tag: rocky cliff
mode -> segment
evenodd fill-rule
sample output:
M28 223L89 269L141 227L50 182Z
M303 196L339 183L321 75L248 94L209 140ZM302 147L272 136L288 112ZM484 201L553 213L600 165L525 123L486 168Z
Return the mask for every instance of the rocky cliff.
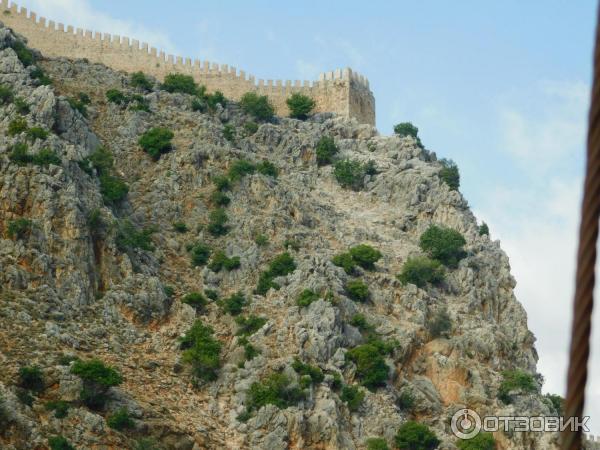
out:
M303 121L279 117L254 129L247 114L235 103L218 104L204 112L193 110L190 95L162 91L157 84L145 90L132 86L130 76L84 60L48 59L26 49L9 29L0 27L0 82L6 94L0 102L0 361L0 447L10 449L46 449L50 438L61 435L77 449L163 448L168 449L364 449L369 438L383 438L391 448L398 428L409 419L428 425L441 441L439 448L456 449L449 420L457 409L468 406L482 414L553 415L552 405L540 395L533 335L527 328L526 312L513 295L515 281L498 242L481 233L464 197L440 179L441 162L412 137L381 137L373 127L323 113ZM422 254L418 240L432 223L459 231L466 239L465 254L456 267L447 269L444 282L419 288L396 278L408 257ZM315 150L322 136L332 136L339 151L336 157L372 163L358 190L341 187L330 164L317 165ZM123 380L104 389L105 402L95 409L81 397L87 379L73 367L96 358L116 370ZM538 433L497 433L494 437L498 449L555 449L555 436ZM369 387L353 349L381 349L388 379ZM532 375L537 385L527 392L513 392L510 404L497 399L504 371L517 369ZM156 126L174 131L171 150L154 159L140 148L139 137ZM382 253L373 265L359 264L348 272L331 260L363 243ZM185 349L214 349L218 358L194 359ZM443 333L432 333L431 322L442 315L450 322ZM114 411L127 411L127 427L114 426ZM116 89L132 101L107 101L106 91ZM129 188L123 199L110 190L123 181ZM360 279L369 289L365 296L349 287ZM39 369L32 383L22 368ZM267 385L282 394L272 401ZM100 146L113 165L98 157ZM196 322L197 339L188 332Z

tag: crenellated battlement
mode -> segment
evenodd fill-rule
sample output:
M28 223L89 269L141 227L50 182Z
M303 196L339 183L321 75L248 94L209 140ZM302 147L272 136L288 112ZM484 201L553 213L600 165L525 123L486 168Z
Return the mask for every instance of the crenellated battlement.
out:
M104 64L114 69L129 72L142 71L161 80L169 73L181 73L193 76L197 82L206 86L209 91L220 90L228 97L238 101L245 92L253 91L269 97L279 115L289 114L285 100L294 92L300 92L314 98L317 112L334 112L346 117L354 117L363 123L375 124L375 103L367 78L347 68L321 73L318 80L268 80L260 79L226 64L168 54L144 42L127 37L78 28L49 20L6 0L0 0L0 21L26 37L30 46L39 50L45 55L53 57L86 58L90 61Z
M584 450L600 450L600 436L595 436L587 434L583 434L583 446Z

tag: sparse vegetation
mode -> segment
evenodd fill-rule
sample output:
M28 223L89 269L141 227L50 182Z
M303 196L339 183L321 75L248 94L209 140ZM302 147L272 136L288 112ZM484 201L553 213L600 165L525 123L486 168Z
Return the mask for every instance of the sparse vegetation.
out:
M207 229L209 233L216 237L225 235L229 230L229 226L226 225L228 218L226 213L223 208L218 208L210 212L209 217L209 222L207 226Z
M218 272L223 269L230 271L236 269L240 267L240 256L235 256L230 258L222 251L217 251L213 256L211 263L207 267L214 272Z
M292 256L287 252L286 252L276 257L269 265L269 268L260 275L257 287L255 293L261 295L265 295L270 288L279 289L279 287L273 280L274 278L287 275L296 269L296 265Z
M208 302L202 294L198 292L191 292L182 297L181 302L187 304L191 306L199 312L204 309Z
M363 281L359 280L349 280L345 286L345 290L349 298L355 301L360 302L367 302L370 297L370 293L367 285Z
M316 301L319 299L319 295L309 289L306 289L302 291L297 300L297 305L301 307L305 307L309 306L312 302Z
M220 304L224 312L228 313L233 316L239 315L246 303L246 298L241 292L237 292L226 298L219 301Z
M365 244L361 244L350 249L349 253L355 263L361 267L367 270L374 270L375 268L374 264L382 257L382 253L370 246Z
M107 173L103 173L99 175L100 189L104 202L108 205L117 205L125 199L129 191L129 188L126 182L118 176Z
M42 372L40 368L36 366L21 367L19 370L19 386L24 389L38 393L44 390L44 380Z
M217 90L213 93L205 96L206 102L206 103L210 109L214 110L218 104L224 107L225 107L227 103L227 100L222 92Z
M463 249L466 242L463 236L457 231L450 228L432 225L420 236L420 248L432 258L451 268L457 267L459 261L467 255Z
M536 392L538 389L534 377L530 374L521 370L509 370L502 372L502 381L498 390L498 398L506 404L510 404L512 401L511 392L515 392L523 394Z
M478 232L480 236L487 235L489 235L489 229L488 225L484 222L482 222L482 223L478 228Z
M237 316L235 321L238 326L238 330L236 332L236 336L250 336L257 332L267 322L266 318L251 315L247 317L239 316L238 318Z
M198 86L194 80L192 76L182 74L172 73L165 76L164 81L161 87L164 90L171 93L182 93L192 95L197 95L199 91L198 90Z
M268 245L269 241L268 237L266 235L262 234L258 234L254 237L254 241L259 247L263 247L267 245Z
M69 97L71 98L67 98L67 101L71 107L72 108L80 113L83 117L87 118L88 116L87 107L85 102L78 98Z
M281 409L292 406L304 399L304 394L300 388L292 385L291 381L283 373L274 373L261 380L263 381L253 383L247 393L246 400L246 406L248 411L257 410L268 404L272 404Z
M122 105L127 104L129 100L127 96L121 91L117 89L110 89L106 91L106 97L108 101L108 102L113 103L120 105Z
M253 174L256 170L256 166L252 163L244 159L239 159L231 164L229 169L228 174L230 180L235 182L241 179L247 175Z
M265 160L264 160L256 166L256 168L257 172L263 175L268 176L275 178L278 176L279 171L275 165L269 161Z
M139 71L132 74L130 78L130 83L132 87L141 89L145 91L151 91L153 87L152 82L143 72Z
M316 149L316 153L317 165L322 166L327 165L333 163L334 157L338 153L338 149L334 141L333 137L327 136L322 136L318 142Z
M152 240L152 234L156 232L155 227L144 227L143 229L139 229L133 225L131 221L126 219L124 220L120 220L115 223L116 231L115 242L119 250L126 251L133 249L139 249L147 251L154 251L154 246Z
M437 338L442 336L446 337L452 328L452 324L451 319L446 309L441 309L430 317L427 323L427 328L432 338Z
M35 58L33 52L25 46L25 44L20 41L14 41L11 45L11 47L15 52L18 58L25 67L27 67L35 63Z
M263 121L268 121L272 119L275 111L267 96L261 96L253 92L248 92L240 99L240 104L243 110L248 114L252 115L255 119Z
M138 142L139 144L155 161L159 159L161 155L172 150L172 140L174 136L173 132L165 128L155 127L144 133L140 138Z
M202 266L206 264L209 258L211 253L211 249L206 245L200 242L198 242L188 247L190 248L188 250L190 254L192 265L194 267Z
M44 130L43 128L39 127L35 126L37 127L32 127L25 131L28 138L29 139L33 141L37 139L44 140L48 137L48 131Z
M226 176L222 175L218 175L213 178L213 183L215 186L217 190L222 191L227 190L231 187L231 183L229 178Z
M17 117L9 123L7 132L9 136L15 136L27 131L28 127L27 120L22 117Z
M134 427L134 422L131 418L127 409L125 408L120 408L117 410L107 418L107 425L111 428L120 431Z
M109 389L122 383L123 379L120 373L110 366L108 366L98 359L91 359L93 360L83 361L79 360L75 361L71 367L71 372L81 378L83 382L83 388L80 394L81 401L89 407L93 409L102 409L107 401L107 393Z
M340 399L346 403L350 411L354 412L359 410L365 397L365 393L357 386L351 385L345 385L342 389Z
M207 382L216 380L218 376L218 370L221 364L220 360L221 344L218 340L213 337L214 330L209 326L204 325L201 321L196 321L181 340L181 348L184 349L183 357L183 361L191 365L194 376L196 380Z
M243 127L245 131L248 136L254 135L258 130L259 126L256 122L252 121L249 121L245 122Z
M409 283L417 286L423 288L429 283L434 285L441 283L444 279L444 270L440 262L437 261L425 256L416 256L408 259L404 264L401 273L396 277L405 285Z
M369 438L366 442L367 446L367 450L389 450L389 447L385 439L381 438Z
M349 253L343 253L337 255L332 258L332 263L337 266L343 268L346 273L350 275L354 273L354 270L356 266L356 263L352 257Z
M441 180L448 185L451 190L457 190L460 186L460 176L458 167L455 162L449 159L441 159L440 162L442 164L442 168L438 174Z
M488 432L481 432L472 438L467 440L458 440L456 444L459 450L496 450L496 443L494 438L492 434Z
M16 97L13 102L14 105L16 109L18 114L24 115L28 114L30 111L30 107L25 100L21 97ZM0 98L0 104L2 103Z
M288 107L290 111L290 117L302 120L305 120L310 114L316 105L315 101L311 98L305 95L298 93L293 93L286 101Z
M8 236L12 239L23 239L28 236L31 231L32 227L32 221L28 219L24 218L21 218L9 221L7 231Z
M375 330L373 325L371 325L363 314L358 313L353 315L350 321L350 325L351 325L359 329L363 333L370 335L370 334L374 333Z
M53 436L48 439L48 444L50 448L50 450L76 450L68 441L67 439L60 435L56 436Z
M31 154L29 154L29 150L27 144L23 143L18 143L13 145L9 154L9 160L14 163L21 167L25 166L33 161L33 158Z
M394 133L402 137L410 136L416 139L418 136L418 128L409 122L404 122L398 124L394 126Z
M371 390L384 386L387 381L389 373L389 368L386 363L383 356L391 350L382 342L372 339L368 343L360 345L349 350L346 354L346 358L351 361L357 366L356 375L359 379L362 385Z
M407 450L433 450L437 448L441 442L431 430L426 425L412 421L407 421L399 428L395 438L395 443L397 448Z
M236 131L234 126L230 124L225 124L223 128L223 134L224 138L232 143L235 139L236 135Z
M335 164L333 173L335 178L342 187L356 191L360 190L364 185L364 178L366 174L365 165L357 160L344 159L336 162Z
M544 399L549 402L557 416L562 416L564 412L564 404L565 400L562 396L548 393L544 395Z
M61 400L55 400L49 401L45 404L45 409L49 411L54 411L54 417L60 419L65 418L68 414L68 410L70 406L68 402Z
M408 389L403 389L400 393L397 400L397 404L400 410L406 412L412 412L415 405L416 400L414 395L412 391Z
M173 231L177 232L182 234L188 232L189 229L187 225L183 222L177 221L172 224L173 227Z
M48 85L52 84L52 80L41 68L37 67L35 67L30 73L31 78L36 79L40 85Z
M211 194L210 199L211 203L218 207L223 207L228 206L231 201L231 199L225 194L221 191L220 190L216 190Z
M3 84L0 84L0 104L4 105L12 103L14 99L14 92L11 87Z

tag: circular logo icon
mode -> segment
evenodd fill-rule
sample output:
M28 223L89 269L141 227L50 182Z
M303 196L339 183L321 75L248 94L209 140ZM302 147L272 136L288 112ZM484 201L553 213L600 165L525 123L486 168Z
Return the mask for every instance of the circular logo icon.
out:
M482 425L481 418L475 411L468 409L460 409L453 415L451 422L451 428L454 435L463 440L470 439L476 436L481 431Z

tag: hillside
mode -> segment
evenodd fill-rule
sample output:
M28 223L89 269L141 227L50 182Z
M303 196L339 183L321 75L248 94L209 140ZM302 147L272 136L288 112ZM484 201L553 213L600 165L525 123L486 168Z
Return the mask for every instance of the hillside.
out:
M0 102L0 296L0 446L9 449L46 449L49 437L62 435L77 449L364 449L368 438L384 438L391 447L399 427L410 419L428 425L442 442L439 448L456 449L449 422L456 409L468 407L482 414L547 415L555 412L551 403L541 395L533 334L528 330L525 310L515 298L508 259L497 242L482 234L466 200L439 177L443 164L412 137L380 136L374 127L324 113L303 121L281 117L265 123L252 118L235 102L192 108L192 95L163 91L157 82L147 89L132 86L130 76L84 60L50 59L28 51L8 29L0 26L0 83L5 93ZM444 281L418 286L397 279L408 258L424 254L418 242L431 225L452 228L465 237L464 255L455 266L446 267ZM353 189L342 187L334 175L334 164L317 164L316 148L323 137L332 137L338 149L335 160L349 158L374 167ZM497 449L553 449L556 436L538 433L497 433ZM140 147L139 138L156 126L173 131L172 148L154 159ZM506 370L529 373L535 384L532 389L513 389L505 402L497 397ZM114 368L123 379L104 373L105 390L86 379L82 364L95 358ZM118 431L108 424L122 407L130 417L132 426ZM382 254L379 259L366 247L343 258L349 273L331 260L364 243ZM66 417L57 418L56 401L66 402ZM42 373L24 378L22 369L36 366ZM116 88L124 96L108 101L106 92ZM369 385L370 370L387 373ZM89 401L91 394L104 397L100 404Z

